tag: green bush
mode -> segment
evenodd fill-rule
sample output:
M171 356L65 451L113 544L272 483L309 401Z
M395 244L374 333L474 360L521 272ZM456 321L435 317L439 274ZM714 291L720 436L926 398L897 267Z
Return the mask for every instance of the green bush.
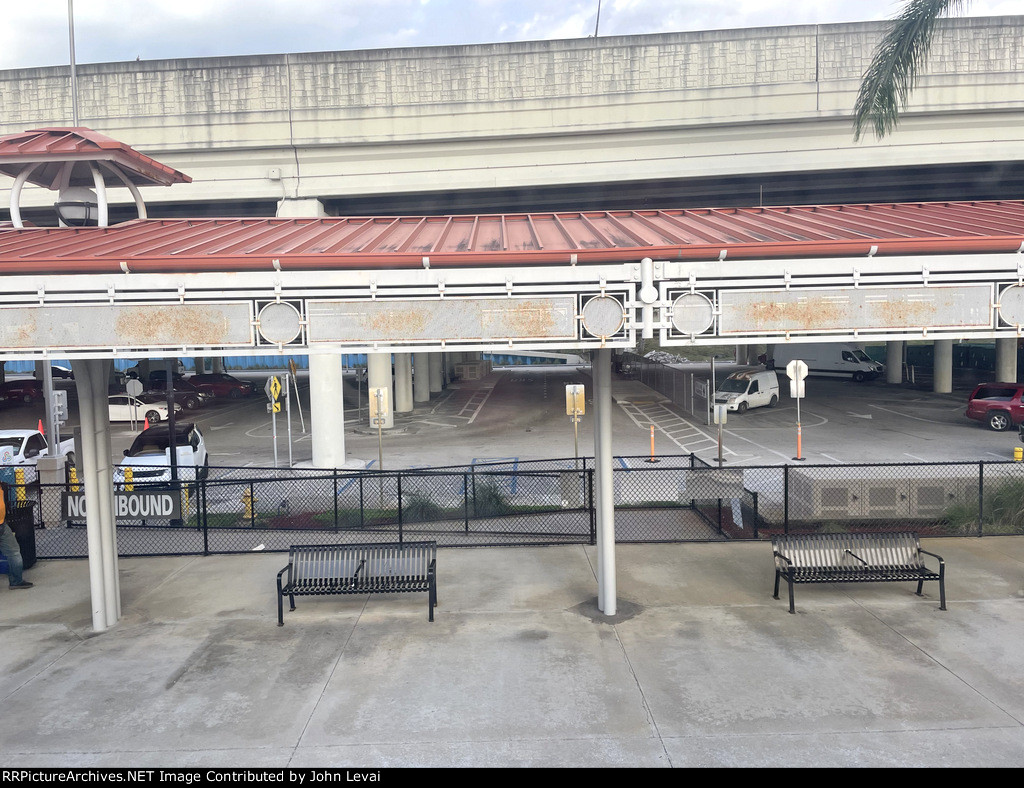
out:
M495 483L476 483L472 491L472 508L474 517L492 517L510 513L513 508L505 495Z
M1024 480L1013 480L1000 483L986 483L982 501L982 532L993 534L1024 534ZM963 534L976 534L978 530L978 501L974 500L956 500L946 508L943 517L944 527L952 533Z
M414 493L403 496L402 505L403 521L408 522L424 522L443 519L444 511L438 504L421 494Z

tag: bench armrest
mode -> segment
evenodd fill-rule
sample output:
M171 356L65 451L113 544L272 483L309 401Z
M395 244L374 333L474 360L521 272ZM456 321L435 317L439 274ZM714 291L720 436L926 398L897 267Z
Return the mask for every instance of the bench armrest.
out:
M921 554L930 556L938 560L940 569L940 572L944 572L944 561L941 556L931 552L918 548L919 553Z
M780 559L786 562L787 565L792 566L792 561L787 557L783 554L777 551L773 550L773 554L776 559Z
M851 550L847 549L844 552L844 554L848 554L857 560L861 562L862 565L867 566L868 562L864 560L859 556L854 553Z
M293 564L290 561L289 564L281 570L279 572L277 575L277 585L279 592L282 586L281 583L282 576L285 572L289 572L289 580L291 576L291 572Z

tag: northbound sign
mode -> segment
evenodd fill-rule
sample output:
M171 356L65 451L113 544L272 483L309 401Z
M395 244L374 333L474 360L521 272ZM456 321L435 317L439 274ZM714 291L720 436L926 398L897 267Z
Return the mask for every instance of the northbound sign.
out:
M181 519L181 500L179 491L120 491L114 493L114 515L117 520L155 519L166 519L177 520ZM86 498L84 493L66 493L62 494L62 520L83 520L86 516Z

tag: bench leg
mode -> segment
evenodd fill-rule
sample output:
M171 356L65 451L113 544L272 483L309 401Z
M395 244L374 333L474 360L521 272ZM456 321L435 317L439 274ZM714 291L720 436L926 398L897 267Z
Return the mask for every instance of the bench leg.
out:
M791 614L795 614L794 591L794 584L791 578L787 578L789 593L789 611Z
M428 622L434 622L434 607L436 607L437 603L436 584L432 580L428 594Z
M940 567L939 575L940 601L940 610L946 611L946 602L944 582L944 563Z
M280 591L277 595L278 621L278 627L283 626L283 597Z
M776 570L775 575L775 581L774 585L773 598L777 600L779 599L780 571Z

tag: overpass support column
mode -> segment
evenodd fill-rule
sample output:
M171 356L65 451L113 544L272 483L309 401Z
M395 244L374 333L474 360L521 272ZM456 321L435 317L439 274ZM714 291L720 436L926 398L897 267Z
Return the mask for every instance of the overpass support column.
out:
M944 340L933 341L933 393L952 393L953 340Z
M614 499L613 493L611 417L612 413L611 382L611 349L602 349L594 352L593 356L595 453L596 485L598 576L598 609L607 616L615 616L617 604L615 549Z
M900 384L903 380L903 349L904 343L901 341L888 341L886 344L886 382L889 384Z
M413 354L414 362L414 372L413 376L414 392L414 402L429 402L430 396L430 388L429 353L422 352Z
M118 622L121 612L118 559L113 502L111 449L107 392L111 362L107 360L72 361L79 401L81 448L76 458L82 477L86 500L86 525L93 629L98 632L104 631Z
M387 416L382 425L384 429L393 428L395 407L394 388L392 382L391 353L369 353L367 357L368 387L372 389L377 388L384 388L388 390L387 396L388 406ZM368 391L368 397L373 396ZM376 426L370 421L370 426Z
M440 393L443 388L443 365L444 361L443 354L439 352L434 352L429 354L428 358L429 380L429 389L431 394Z
M1017 339L1012 337L996 339L996 366L995 372L997 382L1017 382Z
M412 353L397 353L395 357L395 412L411 412L414 407L412 360Z
M333 469L343 467L346 461L344 425L343 370L341 357L333 354L312 354L308 357L310 389L310 409L314 423L312 431L312 467Z

